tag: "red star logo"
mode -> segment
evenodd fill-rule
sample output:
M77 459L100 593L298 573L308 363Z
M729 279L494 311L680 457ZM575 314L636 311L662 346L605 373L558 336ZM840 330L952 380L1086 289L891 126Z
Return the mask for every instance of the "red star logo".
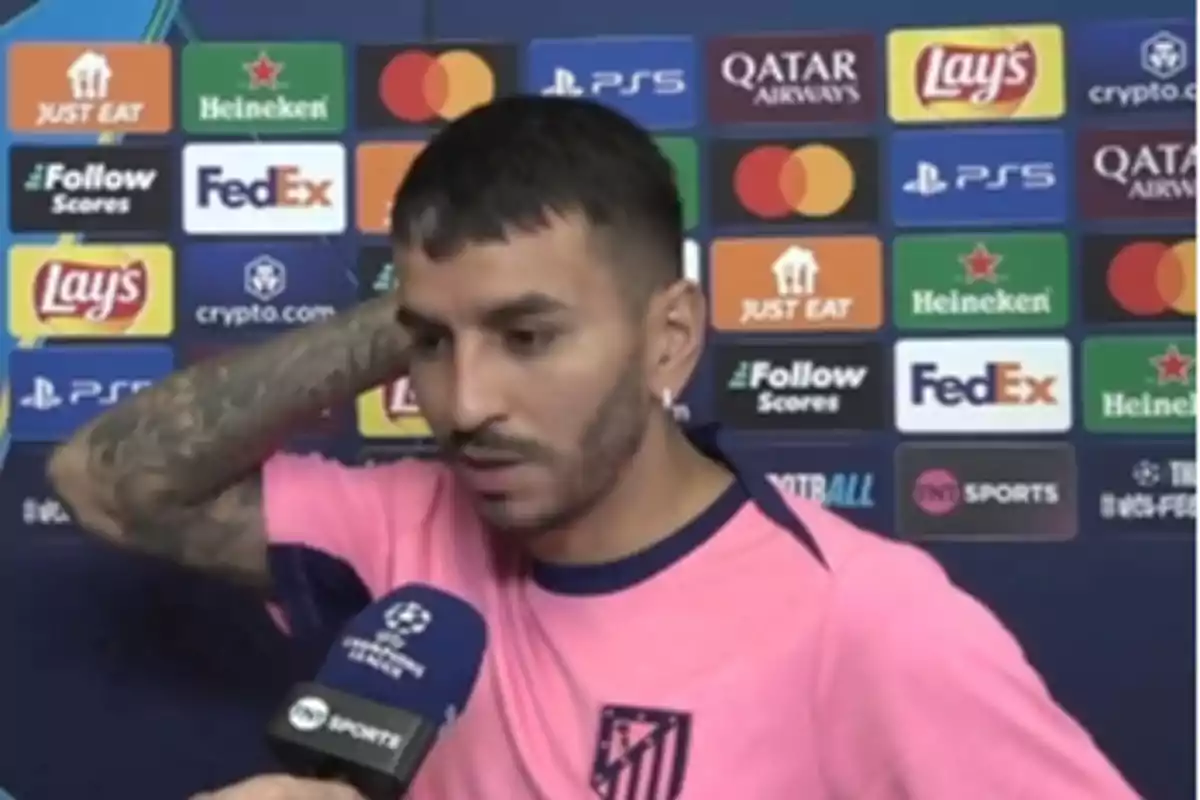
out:
M960 263L965 267L966 273L965 277L968 284L983 280L995 283L997 279L996 268L1002 260L1003 256L991 253L983 242L976 244L973 250L968 254L959 257Z
M278 77L285 67L284 63L271 60L265 51L261 51L255 60L243 65L250 77L250 89L264 88L277 89Z
M1182 354L1177 346L1172 343L1162 355L1152 357L1150 361L1157 371L1157 383L1161 386L1173 382L1178 382L1186 385L1190 379L1191 369L1195 361L1194 357Z

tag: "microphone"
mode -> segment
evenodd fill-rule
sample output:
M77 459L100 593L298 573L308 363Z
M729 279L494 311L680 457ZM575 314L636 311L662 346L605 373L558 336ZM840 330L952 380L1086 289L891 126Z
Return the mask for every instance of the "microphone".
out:
M285 705L268 724L268 742L285 769L294 776L347 782L368 800L393 800L404 795L444 726L460 715L477 680L486 646L486 624L478 611L463 600L424 584L406 584L373 603L346 625L313 681L294 686Z

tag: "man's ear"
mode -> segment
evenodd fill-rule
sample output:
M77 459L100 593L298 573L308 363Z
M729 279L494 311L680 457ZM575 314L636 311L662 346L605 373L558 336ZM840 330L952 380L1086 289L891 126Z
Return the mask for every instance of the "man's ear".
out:
M647 317L647 384L657 397L667 393L675 398L686 387L694 372L704 349L707 330L707 310L705 298L699 286L690 280L682 279L656 293L652 299Z

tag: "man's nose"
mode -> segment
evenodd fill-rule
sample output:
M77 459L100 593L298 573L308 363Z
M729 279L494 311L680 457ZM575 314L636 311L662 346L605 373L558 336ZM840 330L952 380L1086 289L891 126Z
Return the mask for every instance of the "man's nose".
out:
M486 359L473 358L468 352L456 357L454 388L452 401L455 427L459 430L474 430L479 429L504 416L503 400L504 394L499 384L500 372L497 365Z

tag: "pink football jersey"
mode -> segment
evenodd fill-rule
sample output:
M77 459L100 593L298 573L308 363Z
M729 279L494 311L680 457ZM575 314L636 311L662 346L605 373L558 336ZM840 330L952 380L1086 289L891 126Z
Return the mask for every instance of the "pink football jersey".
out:
M812 503L783 494L764 480L728 461L738 477L733 486L693 523L642 553L601 567L532 564L488 535L450 471L437 463L413 460L356 469L312 456L278 455L265 468L266 513L279 603L295 633L332 629L359 605L409 581L428 582L473 602L489 624L489 645L480 679L464 713L435 746L410 795L413 800L1118 800L1137 797L1080 726L1058 707L1008 631L983 606L953 585L936 563L919 549L866 532Z

